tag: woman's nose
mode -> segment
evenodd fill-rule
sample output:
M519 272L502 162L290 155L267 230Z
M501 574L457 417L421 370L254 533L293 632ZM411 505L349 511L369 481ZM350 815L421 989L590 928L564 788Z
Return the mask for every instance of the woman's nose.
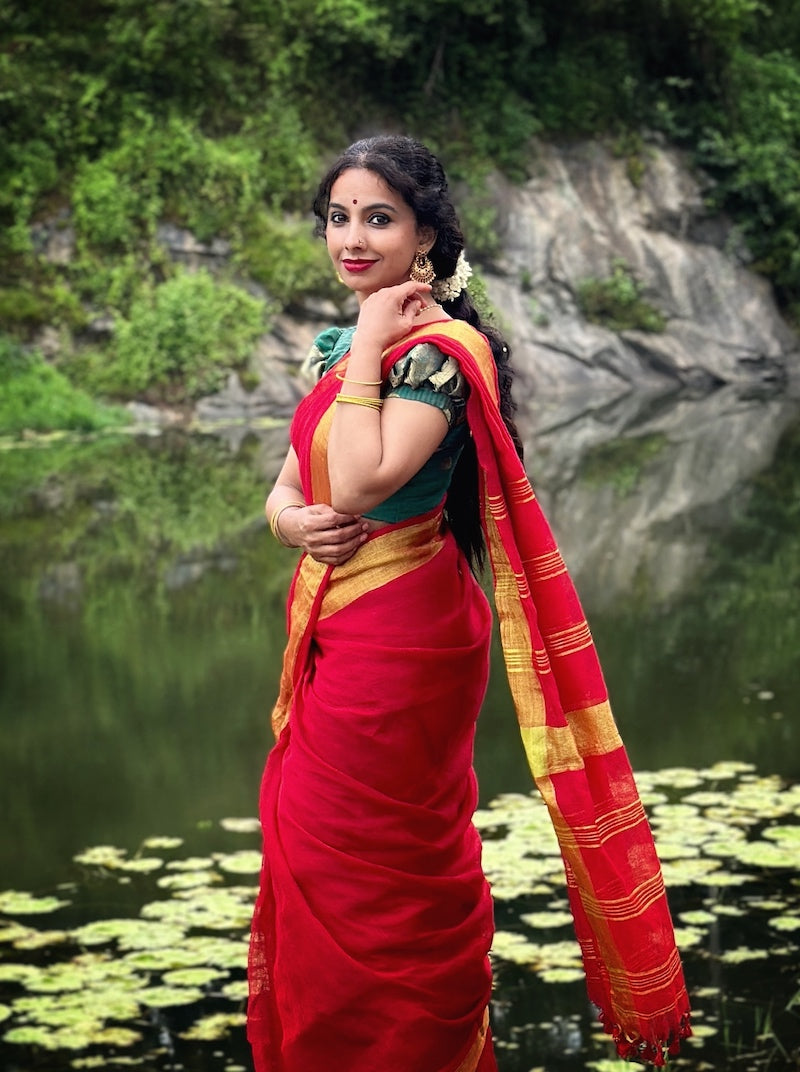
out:
M352 224L348 232L346 243L347 247L351 249L358 249L363 248L364 244L363 240L363 236L360 225L356 224Z

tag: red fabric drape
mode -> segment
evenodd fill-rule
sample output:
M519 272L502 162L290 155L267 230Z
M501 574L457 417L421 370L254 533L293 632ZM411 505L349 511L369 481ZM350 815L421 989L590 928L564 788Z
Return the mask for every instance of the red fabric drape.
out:
M304 1072L320 1066L335 1072L373 1072L394 1066L451 1072L494 1072L492 1045L478 1046L490 984L485 955L491 933L491 906L481 871L478 839L469 819L476 798L471 767L472 729L485 687L490 622L488 608L450 536L441 536L436 517L379 530L345 566L332 570L302 558L289 599L289 641L273 723L279 741L267 762L261 797L265 861L251 944L249 1028L257 1072ZM564 857L570 900L591 996L620 1053L663 1064L663 1052L689 1033L689 1006L653 842L611 711L589 629L560 555L498 411L495 366L485 338L456 320L419 329L384 356L384 374L411 345L427 340L458 359L471 388L467 414L480 465L483 522L494 575L494 592L509 680L530 768L550 811ZM330 501L325 450L333 403L341 384L330 372L299 407L291 430L308 501Z
M450 321L419 330L388 353L384 368L389 368L410 346L429 341L458 360L471 389L467 413L478 456L485 533L494 576L494 592L509 683L530 768L550 812L560 844L577 938L581 947L589 995L622 1056L635 1056L661 1066L665 1050L677 1052L680 1039L690 1035L689 1004L657 854L623 744L617 731L592 637L571 579L499 412L496 369L487 341L462 321Z
M293 585L290 615L295 645L290 642L280 704L292 713L267 761L260 801L265 860L251 941L249 1032L257 1072L380 1072L393 1067L429 1069L433 1072L496 1072L490 1044L482 1055L475 1045L492 989L487 956L493 931L490 893L481 869L479 839L471 821L477 798L472 762L474 726L487 684L491 612L451 536L440 534L441 516L436 514L373 536L348 566L332 571L304 558Z

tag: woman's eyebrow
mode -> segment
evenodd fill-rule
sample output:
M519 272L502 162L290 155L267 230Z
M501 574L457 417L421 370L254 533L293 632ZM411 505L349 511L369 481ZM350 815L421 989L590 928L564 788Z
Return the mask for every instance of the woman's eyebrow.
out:
M387 203L375 203L373 204L361 206L364 211L388 210L397 213L397 207ZM329 204L329 209L338 209L343 211L347 211L346 206L339 203L331 202Z

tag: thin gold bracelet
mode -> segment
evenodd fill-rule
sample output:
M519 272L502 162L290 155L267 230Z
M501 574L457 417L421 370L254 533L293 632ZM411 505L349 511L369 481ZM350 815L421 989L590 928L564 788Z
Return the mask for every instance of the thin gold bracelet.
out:
M371 398L356 396L338 394L335 399L337 403L344 403L362 406L377 410L381 409L383 404L383 400L379 398Z
M336 373L336 378L343 382L349 382L363 386L381 386L383 381L363 381L351 378L339 372Z
M306 503L298 501L292 501L279 506L272 514L269 523L270 530L273 536L277 541L285 546L289 546L280 534L279 523L280 517L284 511L290 508L304 508Z

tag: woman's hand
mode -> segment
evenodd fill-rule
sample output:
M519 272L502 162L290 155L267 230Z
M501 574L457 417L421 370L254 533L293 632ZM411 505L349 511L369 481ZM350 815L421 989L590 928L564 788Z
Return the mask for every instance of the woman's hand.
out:
M430 285L409 280L400 284L379 290L366 297L361 305L353 344L365 344L379 353L409 333L413 328L421 312L430 307L432 301Z
M283 511L279 519L280 533L286 543L302 549L316 561L326 565L340 565L349 560L367 538L369 530L367 522L361 517L334 511L329 505L319 503L303 507L294 507Z

